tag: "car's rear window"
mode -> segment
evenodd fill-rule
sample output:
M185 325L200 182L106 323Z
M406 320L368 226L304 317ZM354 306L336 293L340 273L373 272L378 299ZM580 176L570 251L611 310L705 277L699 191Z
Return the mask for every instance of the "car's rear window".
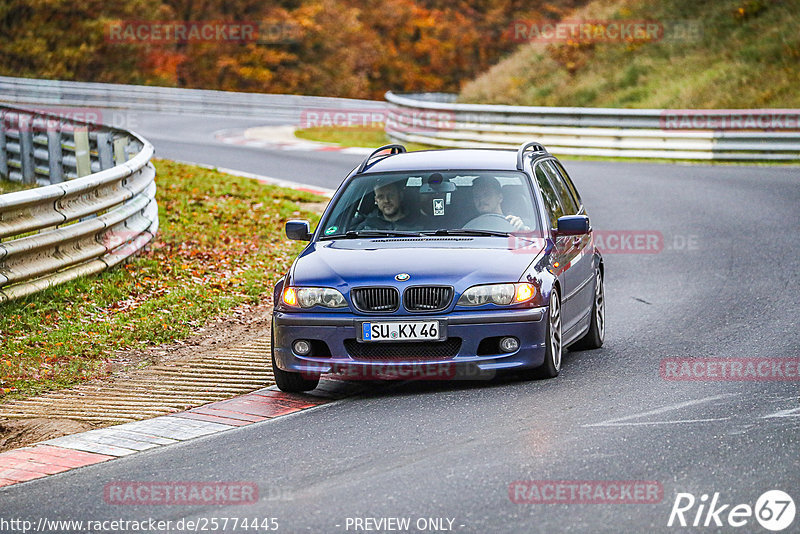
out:
M413 232L463 229L513 233L540 230L529 183L525 174L517 172L483 171L465 171L453 172L427 171L408 173L365 174L350 181L331 209L323 224L321 238L333 238L351 231L392 230Z

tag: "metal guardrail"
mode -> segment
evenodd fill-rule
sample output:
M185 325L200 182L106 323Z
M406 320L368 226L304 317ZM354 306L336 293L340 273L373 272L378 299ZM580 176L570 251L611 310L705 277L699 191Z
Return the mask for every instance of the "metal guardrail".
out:
M455 102L456 95L438 93L399 95L389 92L384 96L390 104L385 129L391 141L414 142L440 147L490 148L517 148L521 143L534 139L556 154L590 156L704 160L800 160L800 110L685 110L541 107L465 104ZM766 114L772 122L766 121L767 126L777 124L780 128L741 128L748 125L764 125ZM716 122L713 129L701 127Z
M297 122L308 109L336 109L385 110L386 103L378 101L310 96L250 93L164 87L33 79L0 76L0 101L47 106L86 106L92 108L118 108L127 110L198 114L229 117L233 116L255 118L260 115L272 122L279 121Z
M0 195L0 302L19 298L78 277L99 272L116 265L143 248L156 234L158 227L158 210L155 198L155 169L150 161L154 151L150 143L132 132L76 121L23 109L0 106L0 178L41 187Z

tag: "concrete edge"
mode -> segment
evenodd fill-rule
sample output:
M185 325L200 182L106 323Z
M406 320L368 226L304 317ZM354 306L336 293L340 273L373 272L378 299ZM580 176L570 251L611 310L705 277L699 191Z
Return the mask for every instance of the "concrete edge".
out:
M357 394L365 389L363 385L332 379L323 379L315 390L306 394L283 393L273 386L242 395L192 408L183 412L92 430L35 443L29 446L0 453L0 488L25 482L153 449L243 427L296 413Z

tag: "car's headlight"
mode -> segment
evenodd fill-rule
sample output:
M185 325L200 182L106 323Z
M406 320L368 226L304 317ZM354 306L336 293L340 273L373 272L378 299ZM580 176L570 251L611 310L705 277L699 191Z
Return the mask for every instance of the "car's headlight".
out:
M342 294L338 290L330 288L306 287L286 287L283 292L283 303L293 307L310 308L317 305L329 308L337 308L346 307L347 304Z
M535 296L535 287L529 283L507 283L505 284L497 284L473 286L468 289L462 294L457 303L458 306L480 306L488 303L492 303L498 305L505 305L516 304L529 301Z

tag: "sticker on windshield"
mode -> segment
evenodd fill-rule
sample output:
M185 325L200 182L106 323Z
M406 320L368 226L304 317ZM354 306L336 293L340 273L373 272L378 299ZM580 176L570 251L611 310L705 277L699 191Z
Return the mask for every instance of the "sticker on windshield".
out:
M444 215L445 208L444 207L444 199L433 199L433 212L434 216L439 216Z
M334 233L338 230L338 227L336 226L329 226L325 231L325 235L330 235Z

